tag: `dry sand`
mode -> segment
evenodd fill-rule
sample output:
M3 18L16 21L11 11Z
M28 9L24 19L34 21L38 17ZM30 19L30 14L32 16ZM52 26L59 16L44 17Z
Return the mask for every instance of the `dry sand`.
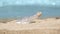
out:
M47 27L48 28L53 27L51 28L55 27L53 28L57 27L58 27L59 30L60 23L60 19L50 18L47 19L40 20L40 23L36 23L24 24L18 24L17 25L16 20L14 20L10 22L4 23L0 23L0 29L7 29L11 28L12 30L16 29L14 30L22 30L28 28L26 29L31 29L35 28L44 29L39 27L45 27L43 28ZM56 28L56 29L57 29L58 28Z
M46 19L39 20L41 21L39 23L35 22L37 23L24 24L18 24L17 25L16 20L11 21L6 23L0 23L0 31L3 30L7 30L9 34L13 34L13 33L17 34L18 31L18 34L60 34L60 19L52 18L48 18ZM17 32L16 33L16 31L17 31Z

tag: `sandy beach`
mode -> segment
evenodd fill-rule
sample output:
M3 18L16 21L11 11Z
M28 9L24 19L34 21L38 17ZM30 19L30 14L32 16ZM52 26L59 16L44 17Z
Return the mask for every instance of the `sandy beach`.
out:
M6 34L7 30L9 34L13 34L13 33L17 34L17 32L20 34L23 33L21 34L27 34L25 33L30 34L59 34L60 30L60 19L52 18L48 18L39 20L41 22L37 23L39 22L27 24L20 24L16 23L16 20L13 20L9 22L5 23L0 23L0 30L1 32L0 33L5 31ZM2 32L2 30L3 30L3 31ZM47 33L47 31L48 31L48 32ZM20 32L21 32L21 33L20 33Z
M10 22L4 23L0 23L0 29L5 29L14 28L15 30L18 29L16 30L22 29L20 30L24 29L29 28L27 29L31 28L31 29L35 28L39 28L40 29L40 27L49 27L49 28L52 27L53 28L58 27L59 30L60 26L59 28L60 24L60 19L50 18L46 18L48 19L44 19L40 20L40 23L36 23L24 24L20 24L16 23L16 20ZM44 28L41 28L42 29Z
M4 34L14 34L12 33L17 34L60 34L60 18L56 17L57 18L50 18L42 19L38 18L41 16L41 13L37 13L36 15L26 18L20 19L22 20L18 19L13 19L1 20L0 25L0 32L1 30L0 34L1 34L1 32Z

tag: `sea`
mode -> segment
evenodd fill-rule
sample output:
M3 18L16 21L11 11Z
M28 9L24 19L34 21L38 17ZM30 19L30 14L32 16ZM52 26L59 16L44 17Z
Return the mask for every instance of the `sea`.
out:
M0 7L0 18L6 18L15 17L13 18L19 17L32 16L38 12L42 12L42 16L40 16L44 18L49 17L60 17L60 8L58 7L50 7L46 6L34 5L10 5L6 6Z

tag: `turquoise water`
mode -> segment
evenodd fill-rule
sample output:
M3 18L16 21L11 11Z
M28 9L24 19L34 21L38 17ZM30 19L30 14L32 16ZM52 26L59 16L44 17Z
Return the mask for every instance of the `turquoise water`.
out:
M41 11L42 13L42 17L51 17L52 15L52 17L56 16L54 17L59 16L60 16L60 8L58 7L50 7L37 5L24 5L26 6L22 5L10 5L12 6L8 6L0 7L0 18L1 18L14 17L21 16L21 17L34 15L36 12Z

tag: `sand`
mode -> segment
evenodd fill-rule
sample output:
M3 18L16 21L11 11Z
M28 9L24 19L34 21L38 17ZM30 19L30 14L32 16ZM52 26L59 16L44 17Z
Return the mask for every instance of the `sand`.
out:
M39 22L27 24L18 24L17 25L16 20L11 21L6 23L0 23L0 33L6 32L4 33L6 34L7 31L8 33L9 34L14 34L12 33L17 34L60 34L60 19L52 18L46 18L48 19L44 19L38 20L41 22L37 23Z
M55 19L55 18L48 18L48 19L43 19L43 20L40 20L40 23L30 23L30 24L18 24L18 23L16 23L16 20L14 20L10 22L7 22L7 23L0 23L0 29L10 29L10 30L23 30L23 29L34 29L37 28L37 29L45 29L45 28L49 28L50 29L50 27L53 29L56 28L56 29L60 29L59 25L60 26L60 19ZM43 28L40 28L40 27L43 27ZM56 27L57 27L57 28ZM11 29L10 29L11 28Z

